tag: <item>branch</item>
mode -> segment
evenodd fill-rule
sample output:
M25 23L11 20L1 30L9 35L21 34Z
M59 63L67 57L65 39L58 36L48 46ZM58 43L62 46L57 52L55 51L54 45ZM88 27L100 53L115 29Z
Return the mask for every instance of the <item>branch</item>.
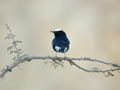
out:
M13 68L17 67L18 65L23 63L27 61L28 62L32 60L39 60L37 59L42 60L48 60L48 59L53 61L55 64L60 65L61 65L60 62L63 61L67 61L72 65L73 65L78 68L86 72L90 72L103 73L107 72L109 74L113 74L111 72L115 71L119 71L120 69L120 65L112 63L106 62L99 60L86 57L76 58L63 57L59 57L47 56L36 56L28 57L29 56L25 57L22 59L16 60L11 64L6 66L6 69L5 67L2 71L1 69L0 76L1 79L3 77L7 74L5 73L12 72ZM75 61L87 61L100 63L104 64L108 66L112 66L113 68L114 69L102 70L98 68L88 69L82 67L74 62Z

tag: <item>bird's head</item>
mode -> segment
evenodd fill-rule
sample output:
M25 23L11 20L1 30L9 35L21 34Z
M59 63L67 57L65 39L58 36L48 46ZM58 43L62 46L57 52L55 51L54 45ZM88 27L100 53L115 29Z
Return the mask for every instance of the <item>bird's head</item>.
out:
M55 29L55 30L50 32L54 33L55 37L57 37L66 36L65 32L61 29Z

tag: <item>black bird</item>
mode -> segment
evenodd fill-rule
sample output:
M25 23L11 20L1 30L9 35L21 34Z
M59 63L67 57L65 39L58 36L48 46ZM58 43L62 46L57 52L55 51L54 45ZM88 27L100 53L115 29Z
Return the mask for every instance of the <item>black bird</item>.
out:
M69 41L68 38L67 38L66 33L62 29L56 29L55 31L51 31L52 33L54 33L55 38L52 40L52 47L53 47L54 51L59 52L59 53L64 53L65 54L68 50L69 49L69 44L71 43ZM56 54L57 54L57 53ZM57 56L57 55L56 55Z

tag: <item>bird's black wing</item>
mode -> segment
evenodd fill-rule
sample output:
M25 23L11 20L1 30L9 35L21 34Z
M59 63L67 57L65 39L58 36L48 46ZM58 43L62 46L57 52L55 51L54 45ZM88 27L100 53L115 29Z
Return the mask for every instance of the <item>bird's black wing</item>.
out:
M53 43L53 48L55 51L64 53L65 52L69 49L69 41L64 39L54 39L52 43ZM60 49L58 50L56 50L56 47L60 47Z

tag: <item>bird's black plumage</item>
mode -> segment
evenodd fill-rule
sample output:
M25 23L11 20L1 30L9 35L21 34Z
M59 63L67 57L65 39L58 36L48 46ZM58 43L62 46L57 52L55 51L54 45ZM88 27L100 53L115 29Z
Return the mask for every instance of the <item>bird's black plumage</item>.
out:
M50 31L54 33L55 37L52 42L52 46L55 51L60 53L64 53L68 51L70 42L69 41L67 37L65 32L60 29L58 30L60 31Z

